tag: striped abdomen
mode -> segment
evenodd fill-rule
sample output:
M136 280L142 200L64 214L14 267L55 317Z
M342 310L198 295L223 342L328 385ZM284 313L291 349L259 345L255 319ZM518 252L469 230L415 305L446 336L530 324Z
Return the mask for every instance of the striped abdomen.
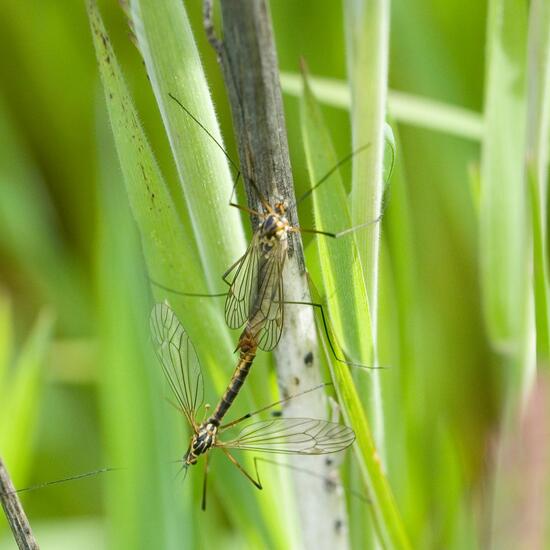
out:
M226 389L210 419L219 425L222 419L234 401L244 383L249 372L256 354L256 345L254 339L249 337L246 329L241 336L238 346L240 353L240 358L233 375Z

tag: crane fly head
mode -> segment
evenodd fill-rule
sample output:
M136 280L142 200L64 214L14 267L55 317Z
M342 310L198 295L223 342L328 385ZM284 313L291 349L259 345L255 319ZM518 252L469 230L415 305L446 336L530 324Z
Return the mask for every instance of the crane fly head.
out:
M288 208L288 201L285 199L274 204L274 213L281 217L284 217Z

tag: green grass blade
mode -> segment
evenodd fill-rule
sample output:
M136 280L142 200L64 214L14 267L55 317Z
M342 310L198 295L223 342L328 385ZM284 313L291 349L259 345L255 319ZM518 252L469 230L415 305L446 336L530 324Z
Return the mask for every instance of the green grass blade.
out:
M372 334L368 300L354 235L350 234L337 239L319 236L316 239L320 259L324 291L331 322L335 329L341 344L354 362L372 365L373 355ZM337 159L319 108L306 82L300 108L303 142L312 186L336 165ZM348 209L347 198L339 172L337 171L312 193L313 205L316 229L323 231L336 232L351 228L351 217Z
M99 66L116 147L132 212L139 229L148 271L152 279L174 289L185 289L191 292L205 292L205 283L199 254L192 237L185 233L173 201L145 136L99 14L94 2L88 2L88 9ZM212 380L216 389L214 400L225 387L235 363L234 344L223 318L223 310L219 300L180 297L154 288L157 301L168 297L195 346L199 355L207 388ZM235 494L250 490L249 485L235 469L222 458L217 466L220 475L213 475L211 481L242 535L250 538L250 543L272 544L272 540L284 540L287 533L276 524L279 515L274 513L277 496L267 491L259 495L255 493L239 507L230 506ZM195 470L193 478L196 488L200 486L200 475ZM196 156L207 155L208 151L196 148ZM211 243L222 258L223 252ZM205 141L208 150L211 141ZM251 408L253 400L247 400ZM261 505L256 501L261 497ZM251 530L250 524L257 526Z
M3 409L6 413L0 419L0 445L4 459L9 466L12 476L19 485L27 474L33 450L33 436L40 409L41 397L44 384L45 366L45 361L52 337L54 318L50 310L42 310L31 332L19 353L12 371L6 378L3 386L2 405Z
M350 197L352 225L371 224L356 233L357 249L362 266L371 319L374 365L378 367L378 334L379 262L380 244L382 205L385 184L384 179L385 123L387 102L390 4L389 0L347 0L344 4L347 70L351 93L350 117L353 149L369 144L368 148L361 154L354 155L352 162L352 180ZM362 394L368 395L366 403L380 460L385 463L386 459L385 440L385 424L379 371L373 371L369 384L362 384Z
M11 302L8 297L4 292L0 292L0 395L1 397L3 384L8 371L8 369L13 350L13 322Z
M179 549L184 536L190 547L196 546L192 493L173 484L178 465L169 463L181 455L180 441L170 435L179 434L174 425L177 418L163 400L165 394L160 370L150 349L147 320L150 309L148 286L139 248L139 241L129 210L120 173L116 166L114 151L105 147L113 141L107 135L102 138L102 170L99 217L100 227L98 277L100 344L99 387L107 465L125 468L102 479L106 490L106 502L109 520L109 547L145 549L153 547Z
M529 25L528 63L529 74L527 128L527 174L531 203L531 215L533 238L534 284L537 342L537 353L539 361L548 366L550 359L550 305L548 271L548 256L546 230L547 216L547 191L550 114L550 2L543 0L536 0L531 3Z
M169 94L173 94L214 137L219 144L223 143L200 60L183 3L178 0L170 0L160 3L154 0L131 0L132 18L139 45L168 136L193 225L195 237L211 292L219 292L223 285L220 280L221 275L245 249L244 236L238 210L228 206L233 184L226 157L210 136L170 98Z
M395 90L388 90L388 112L398 122L409 125L432 130L477 142L481 140L483 133L483 120L480 114L462 107L448 104L435 100ZM311 76L309 81L316 96L321 103L331 106L349 110L351 105L351 95L347 82L341 80L330 78ZM301 76L297 73L282 72L281 77L281 83L284 93L295 96L300 96L302 88Z
M403 522L377 450L369 423L364 411L361 401L348 367L341 363L335 362L329 348L324 331L319 331L327 361L332 364L331 371L339 401L346 423L354 428L356 435L356 441L353 448L360 472L366 488L369 501L369 509L372 515L378 540L384 549L411 549ZM342 351L337 343L333 343L337 353L341 355Z
M539 181L531 166L527 175L530 194L532 230L533 234L533 274L534 286L537 344L537 356L544 366L548 366L550 358L550 302L548 272L548 260L546 238L546 233L544 229L544 218Z
M352 346L354 350L361 349L368 354L360 357L372 357L372 345L368 304L360 263L357 259L354 237L352 235L335 241L319 236L317 240L320 259L320 266L331 320L345 345ZM355 429L357 436L356 453L372 504L377 532L385 548L409 548L403 526L376 450L370 427L347 365L334 361L333 376L346 419ZM306 82L301 103L302 134L311 181L315 182L335 164L335 155L318 106ZM317 228L328 230L331 223L336 225L329 228L335 230L349 223L346 198L341 179L336 173L313 193L314 210ZM333 342L340 357L343 353L337 342Z
M88 7L93 36L110 119L120 163L132 212L140 232L149 274L152 279L172 289L185 289L191 292L204 292L204 279L197 249L192 238L185 233L172 198L160 171L141 125L104 27L94 2L88 2ZM214 300L185 299L156 290L158 298L169 297L196 345L202 339L198 336L209 331L218 338L219 346L208 348L208 358L222 364L231 356L232 344L223 326L221 313Z
M525 104L526 9L523 0L492 0L489 4L488 33L488 55L485 106L486 125L482 144L480 214L480 257L484 310L489 333L494 346L509 352L520 353L518 340L522 332L525 318L527 261L526 204L524 169Z

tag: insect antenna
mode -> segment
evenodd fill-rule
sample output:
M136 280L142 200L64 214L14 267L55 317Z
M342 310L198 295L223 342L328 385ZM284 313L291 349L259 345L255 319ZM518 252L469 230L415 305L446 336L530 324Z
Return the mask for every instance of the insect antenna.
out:
M296 202L296 205L298 205L304 200L308 197L323 183L335 172L342 166L348 162L357 154L365 150L370 147L370 143L368 143L359 147L355 150L351 152L341 159L323 176L308 190L299 197Z
M222 152L237 173L237 180L240 174L240 170L237 165L225 149L220 143L204 125L199 121L197 117L190 112L188 108L184 106L182 102L170 92L168 94L171 99L175 101L184 112L209 136Z
M38 490L43 488L68 482L72 481L85 479L89 478L94 477L103 473L122 470L125 468L116 468L106 467L100 469L64 478L56 480L41 483L37 484L27 487L23 488L7 493L8 494L20 493L33 491Z
M231 157L222 145L213 135L187 107L185 107L181 101L170 92L168 94L171 99L175 101L180 108L208 135L222 152L233 168L236 174L232 189L232 191L229 204L234 207L248 211L248 212L257 216L261 216L261 214L256 211L233 202L233 198L241 175L241 172L236 162ZM263 206L270 212L271 208L267 200L263 196L253 180L251 178L249 182L256 193Z
M296 202L296 206L311 195L314 191L342 166L349 162L353 157L369 148L371 144L367 143L354 150L341 159L331 168L308 190L299 197ZM302 232L315 233L321 234L333 237L341 236L356 230L378 222L382 219L388 204L389 200L383 200L382 211L376 219L361 225L350 228L339 233L333 233L310 230L301 230ZM387 175L384 180L384 191L389 185L395 164L395 146L392 139L389 139L385 134L385 142L389 144L391 152L391 161L390 168Z

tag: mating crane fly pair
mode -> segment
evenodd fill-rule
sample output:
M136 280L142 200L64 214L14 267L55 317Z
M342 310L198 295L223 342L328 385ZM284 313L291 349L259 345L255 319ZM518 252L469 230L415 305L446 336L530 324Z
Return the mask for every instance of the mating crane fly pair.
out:
M156 353L168 383L176 400L176 406L183 414L192 430L189 446L182 460L184 470L196 464L202 454L205 458L205 467L202 508L206 508L206 486L209 450L219 448L244 476L258 488L262 488L255 460L255 477L248 473L229 450L240 450L284 454L317 455L339 452L351 445L355 438L354 430L344 425L315 419L274 417L244 424L237 434L224 441L220 436L239 426L243 422L293 398L319 388L314 388L302 393L276 402L223 425L223 419L245 381L255 356L257 346L255 340L244 332L239 341L240 359L225 392L213 412L200 422L196 416L203 404L204 396L203 378L199 361L191 341L171 308L165 303L155 305L150 318L151 330Z

